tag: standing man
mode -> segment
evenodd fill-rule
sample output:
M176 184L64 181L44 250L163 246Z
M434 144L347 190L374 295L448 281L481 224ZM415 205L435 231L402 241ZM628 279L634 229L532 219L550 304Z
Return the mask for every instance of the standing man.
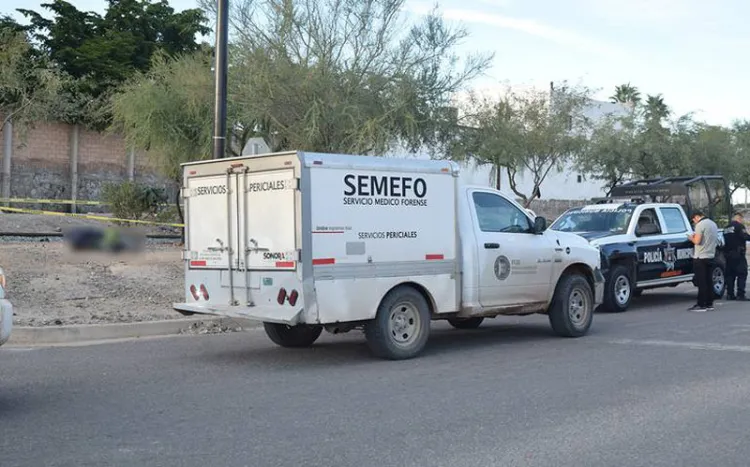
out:
M690 308L689 311L701 312L714 310L713 303L714 298L712 274L712 268L718 243L718 227L712 220L707 218L701 210L696 210L691 219L694 224L694 233L687 236L694 245L694 273L698 289L698 295L697 304Z
M727 284L727 298L730 300L735 300L747 301L745 290L748 271L748 265L746 257L746 242L750 240L750 236L747 232L744 223L743 215L739 212L735 212L733 218L728 227L724 230L724 234L726 246L727 264L726 268ZM737 283L735 295L735 282Z

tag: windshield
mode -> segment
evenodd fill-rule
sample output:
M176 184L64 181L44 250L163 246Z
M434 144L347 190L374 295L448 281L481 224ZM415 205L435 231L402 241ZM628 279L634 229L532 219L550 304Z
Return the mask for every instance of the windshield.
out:
M552 230L567 232L599 232L622 233L626 232L628 226L634 210L633 208L622 206L598 208L597 207L576 209L568 211L558 218L551 226Z

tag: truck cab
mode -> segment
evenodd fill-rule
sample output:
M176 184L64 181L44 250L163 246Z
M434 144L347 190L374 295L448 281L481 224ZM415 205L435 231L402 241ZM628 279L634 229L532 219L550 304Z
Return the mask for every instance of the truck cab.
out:
M478 327L484 319L504 315L547 314L552 327L559 336L580 337L589 332L594 308L601 302L604 284L598 250L578 235L547 230L544 218L534 218L511 197L496 190L459 184L459 166L449 161L401 159L297 151L190 163L184 165L183 194L185 206L185 301L173 305L182 314L210 314L262 321L268 337L283 348L312 346L323 330L336 334L362 328L371 351L380 358L399 359L416 357L426 345L432 320L446 320L459 329Z

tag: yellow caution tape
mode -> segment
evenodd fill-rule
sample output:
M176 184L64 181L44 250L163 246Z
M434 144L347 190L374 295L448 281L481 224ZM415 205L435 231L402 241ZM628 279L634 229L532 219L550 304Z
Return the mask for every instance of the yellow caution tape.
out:
M100 206L109 205L110 203L101 201L79 200L44 199L14 198L0 198L0 203L32 204L58 204ZM173 206L173 203L160 203L159 206Z
M185 224L155 222L140 220L126 219L86 214L78 214L48 211L14 208L0 206L0 211L4 211L22 213L70 217L74 217L111 222L116 221L152 225L158 225L182 228Z
M0 203L7 203L30 204L65 204L88 205L97 206L110 204L103 202L98 201L78 200L67 200L45 199L14 198L0 198Z

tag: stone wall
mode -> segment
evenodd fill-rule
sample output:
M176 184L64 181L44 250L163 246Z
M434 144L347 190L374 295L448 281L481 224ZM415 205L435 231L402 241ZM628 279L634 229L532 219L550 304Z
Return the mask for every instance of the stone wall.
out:
M73 199L72 170L74 164L75 126L59 123L38 123L22 132L13 127L12 136L10 186L9 195L13 198L56 199ZM130 179L158 188L166 188L172 200L176 186L161 176L147 153L136 151L131 161L124 139L118 135L98 133L79 127L77 136L78 156L78 180L76 188L76 200L102 201L102 190L105 184L122 182ZM38 205L20 204L16 207L27 207L37 209L68 210L68 205ZM78 205L78 212L100 209ZM0 140L4 141L6 128L1 128Z

